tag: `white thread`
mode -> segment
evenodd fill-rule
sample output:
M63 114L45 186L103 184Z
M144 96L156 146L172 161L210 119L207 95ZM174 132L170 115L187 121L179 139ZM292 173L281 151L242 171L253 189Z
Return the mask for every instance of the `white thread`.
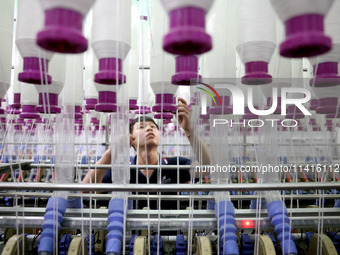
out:
M150 61L150 85L155 95L158 94L175 94L179 86L171 84L171 78L175 73L175 57L163 51L162 46L162 39L168 27L169 20L159 1L151 1L151 29L152 45Z
M93 52L91 46L85 54L85 61L84 86L84 90L85 96L84 94L85 99L98 99L98 93L95 86L94 82L95 64L99 64ZM96 70L98 70L98 68L96 65Z
M12 83L13 85L13 93L20 93L21 91L21 87L19 79L18 81L18 76L21 71L22 73L23 67L23 60L17 47L15 47L14 54L14 75ZM11 68L9 65L8 67L9 71Z
M326 15L330 8L333 2L333 0L298 0L300 1L292 0L284 0L286 1L278 0L271 0L272 5L280 19L284 22L293 17L294 17L306 14L317 14Z
M235 53L237 33L235 23L237 12L237 6L234 1L216 1L213 6L207 17L207 31L213 38L213 49L202 56L202 76L205 82L211 84L208 78L214 78L215 82L217 78L223 78L221 82L224 83L228 82L230 78L234 79L236 76L236 51Z
M21 83L21 104L24 105L37 105L39 96L39 95L35 88L34 90L34 85L25 83Z
M174 57L169 54L164 53L162 54L152 55L150 61L151 64L150 69L150 85L154 93L157 94L162 93L162 88L163 86L164 93L170 93L175 94L179 86L175 85L171 85L171 78L175 73L175 64Z
M121 85L113 86L109 85L105 85L94 82L96 89L98 92L107 91L113 92L117 92L120 88Z
M83 71L82 66L83 68L83 56L80 54L74 54L70 55L67 55L66 60L66 75L65 84L67 84L65 88L68 91L70 91L70 93L66 93L66 91L62 94L64 94L64 103L69 104L71 104L73 101L76 106L81 106L83 101L83 77L82 75Z
M313 87L312 90L313 90L315 95L318 99L327 98L339 98L340 92L340 85L335 85L337 86L325 87Z
M12 55L13 28L14 6L14 2L11 0L5 0L0 2L0 29L1 37L0 41L1 45L0 50L0 98L4 98L8 89L10 85L11 77Z
M292 73L292 87L297 88L304 88L303 74L303 70L302 59L291 59ZM302 95L297 93L291 93L293 94L288 93L288 98L302 98Z
M49 64L49 73L51 74L52 78L52 83L47 85L35 85L36 90L37 89L38 93L47 92L49 93L60 94L64 86L65 82L66 68L65 69L66 63L66 55L64 54L55 54L54 58L53 58Z
M101 0L96 2L93 8L92 40L92 47L95 53L97 59L106 58L114 58L125 59L131 47L131 1L121 0L114 1L110 0Z
M45 59L50 60L54 53L43 50L37 46L36 41L36 35L43 27L44 16L43 11L39 5L38 0L18 0L18 11L16 33L16 44L23 58L28 57L37 57L39 56Z
M275 24L275 13L267 0L260 0L256 1L250 0L241 0L238 19L239 43L237 47L237 51L241 58L243 63L246 63L254 61L263 61L269 63L276 47Z
M332 39L332 49L328 52L324 54L314 58L310 58L310 62L314 65L318 62L318 63L333 62L340 62L340 36L339 32L340 28L340 22L339 18L340 8L340 1L335 1L327 16L325 20L325 28L326 34L330 36Z
M215 0L161 0L164 7L168 13L172 11L173 10L185 7L195 7L203 9L207 12L208 12L212 5L214 1Z
M138 6L134 0L133 2L131 12L131 48L124 62L124 68L127 79L126 83L123 87L127 92L129 99L137 100L138 96L138 91L139 69L139 56L140 38L139 34L140 30L140 16Z
M84 16L85 16L94 3L96 1L94 0L80 0L82 1L76 0L40 0L41 7L45 10L47 10L55 8L62 8L72 10L79 12ZM101 0L100 0L96 2L103 1Z
M55 54L54 58L51 61L49 65L49 71L54 81L60 82L64 84L65 83L66 73L66 68L65 70L66 62L66 55L64 54Z
M315 87L313 83L311 87L312 92L312 96L313 94L317 99L328 98L332 98L336 97L338 98L340 94L340 85L333 86L327 87ZM313 62L317 60L314 58L308 58L309 61L311 65L316 64L318 64L318 62ZM312 71L309 75L311 79L313 75L313 74ZM306 86L308 87L307 83Z

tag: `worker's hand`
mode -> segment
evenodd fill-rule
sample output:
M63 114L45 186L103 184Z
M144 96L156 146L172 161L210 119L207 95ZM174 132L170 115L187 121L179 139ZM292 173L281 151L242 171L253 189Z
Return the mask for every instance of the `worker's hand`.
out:
M189 136L191 133L191 111L188 107L187 103L184 99L179 97L178 100L178 120L180 125L183 129L185 132L186 136Z

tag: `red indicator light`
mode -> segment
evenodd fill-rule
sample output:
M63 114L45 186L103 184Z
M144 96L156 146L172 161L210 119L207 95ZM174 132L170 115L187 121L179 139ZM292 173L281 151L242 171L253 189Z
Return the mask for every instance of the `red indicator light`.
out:
M243 220L242 223L242 227L245 228L255 228L255 225L253 221L251 220Z

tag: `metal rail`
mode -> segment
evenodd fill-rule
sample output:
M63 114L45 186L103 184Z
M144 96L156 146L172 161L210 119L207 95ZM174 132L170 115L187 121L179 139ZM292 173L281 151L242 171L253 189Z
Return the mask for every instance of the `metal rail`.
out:
M36 198L44 198L46 199L54 195L52 192L48 192L43 193L37 192L0 192L0 197L16 197L16 196L20 199L24 197L25 199ZM166 200L187 201L191 199L198 201L214 200L214 195L192 195L194 196L186 195L162 195L161 199ZM83 194L70 193L69 198L95 199L106 200L110 200L113 196L110 194L95 194L81 193ZM321 194L314 194L296 195L281 195L281 198L287 200L291 199L296 200L314 200L320 198ZM159 195L128 195L128 198L132 200L159 200ZM238 201L240 200L245 201L254 200L258 199L258 195L230 195L231 201ZM323 199L340 199L340 194L322 194ZM264 197L261 198L264 199Z
M335 182L317 183L313 182L297 183L268 183L256 184L258 183L250 184L196 184L169 184L165 185L159 184L74 184L76 183L68 184L40 183L13 183L0 182L0 190L26 190L41 191L41 190L66 191L101 192L111 192L115 191L124 192L177 192L185 192L210 191L214 192L223 191L247 191L251 190L254 191L277 190L307 190L340 189L340 182Z
M215 167L217 170L217 165L124 165L112 164L114 165L108 164L75 164L73 168L90 169L110 169L113 167L128 167L131 169L154 169L158 168L165 169L179 169L183 170L188 169L193 169L197 168L206 170L207 172L211 168ZM317 164L313 163L299 162L288 164L279 163L272 166L286 167L290 171L295 171L293 170L299 171L307 166L309 167L309 169L318 165L325 166L329 172L329 166L333 165L339 165L340 163L339 161L331 163L333 164L323 163ZM235 164L234 162L230 162L229 164L224 166L222 165L218 166L222 169L224 167L227 169L231 167L236 167L237 171L242 166L257 166L261 165L257 162L249 162L242 164ZM43 163L35 164L30 164L30 168L55 168L55 164ZM7 164L2 167L0 163L0 168L9 168L11 164ZM23 163L16 163L14 164L17 168ZM320 169L320 171L324 172L324 169ZM261 164L262 166L266 166L265 164Z
M217 227L217 223L214 210L141 210L128 210L126 221L127 230L138 229L147 229L149 225L152 230L157 230L159 223L162 230L186 230L192 224L193 228L199 230L215 230ZM292 227L307 228L317 228L320 221L323 221L324 228L340 226L339 208L326 208L322 209L316 208L309 208L307 209L288 209L288 215L292 215L290 219L292 223ZM62 228L73 229L84 227L86 228L91 227L98 230L104 229L108 226L107 213L107 209L67 209L64 219L61 225ZM3 227L12 227L19 223L20 228L23 224L27 227L40 228L44 222L44 218L45 208L17 208L0 207L0 225ZM240 229L245 227L244 223L245 219L249 223L249 228L255 228L255 223L258 222L260 227L264 230L273 228L268 218L266 210L235 210L236 227ZM319 217L322 212L323 218ZM256 218L258 212L259 217Z

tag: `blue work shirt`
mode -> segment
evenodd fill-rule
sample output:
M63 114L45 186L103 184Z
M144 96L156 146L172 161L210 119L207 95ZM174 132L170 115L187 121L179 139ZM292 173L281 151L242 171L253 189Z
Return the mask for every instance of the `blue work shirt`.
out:
M174 165L174 169L155 169L149 178L149 184L157 184L158 174L161 170L161 184L177 184L177 165L191 165L191 160L187 158L183 157L162 157L161 159L162 165ZM138 169L137 174L136 173L136 169L130 168L130 183L133 184L137 183L140 184L147 184L147 179L145 175ZM170 209L177 209L177 200L161 200L161 209L165 210ZM179 183L186 183L190 181L190 174L189 170L179 170ZM133 208L138 209L142 209L147 206L147 200L139 200L137 206L135 200L133 204ZM108 169L101 183L112 183L111 171ZM158 209L158 200L150 200L150 209ZM137 156L130 158L130 165L136 165ZM161 195L174 195L177 193L169 192L162 192ZM137 194L147 194L144 192L140 192ZM150 195L157 194L155 193L149 192ZM149 169L153 169L152 168L151 164Z

